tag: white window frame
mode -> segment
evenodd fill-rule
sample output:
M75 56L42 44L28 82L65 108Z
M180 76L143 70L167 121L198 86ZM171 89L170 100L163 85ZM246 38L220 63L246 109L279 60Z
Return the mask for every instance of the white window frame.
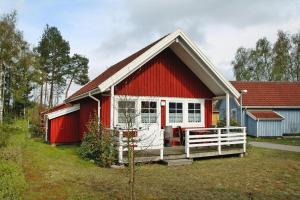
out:
M161 127L161 101L163 100L165 101L166 113L166 124L167 126L171 126L174 128L178 126L185 127L205 127L205 99L199 98L187 98L165 97L143 96L131 96L119 95L115 95L114 98L114 126L124 128L122 127L126 124L124 123L118 123L118 101L122 101L126 100L131 101L136 101L135 105L136 113L141 113L141 102L144 101L156 101L157 103L157 122ZM182 103L183 115L183 122L181 123L170 123L169 120L169 102L175 102ZM188 122L188 103L200 103L201 105L201 122ZM149 124L143 123L141 121L141 115L139 115L136 119L135 121L134 128L138 128L144 125L145 125Z
M135 119L135 123L133 124L133 128L139 129L144 127L142 126L148 126L152 124L159 124L159 128L161 125L161 108L160 103L161 99L158 97L154 97L148 96L150 97L144 96L131 96L119 95L115 95L114 102L114 127L120 128L124 128L126 124L127 123L119 123L118 120L118 102L121 101L135 101L135 110L138 115ZM144 101L151 101L156 102L157 110L157 116L156 123L142 123L141 114L141 102Z
M166 125L169 126L175 127L179 126L184 127L204 127L205 125L205 104L204 106L205 101L204 99L188 98L166 98ZM175 123L169 122L169 102L182 103L183 115L183 122L181 123ZM201 107L201 121L199 122L188 122L188 103L200 103Z

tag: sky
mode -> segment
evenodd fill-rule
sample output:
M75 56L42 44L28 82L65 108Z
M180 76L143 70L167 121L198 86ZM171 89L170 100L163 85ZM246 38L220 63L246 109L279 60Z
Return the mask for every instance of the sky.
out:
M278 30L283 30L292 34L300 31L300 0L294 0L183 0L101 0L0 0L0 15L16 10L18 14L18 28L23 31L24 37L33 47L37 45L46 24L57 27L61 32L62 36L71 44L71 54L77 53L85 56L90 60L89 78L94 78L110 66L161 37L180 28L187 34L208 57L220 72L229 80L234 80L233 70L231 63L238 47L242 46L247 48L254 47L256 42L259 38L266 37L273 43L276 39ZM70 94L77 90L80 86L72 86Z

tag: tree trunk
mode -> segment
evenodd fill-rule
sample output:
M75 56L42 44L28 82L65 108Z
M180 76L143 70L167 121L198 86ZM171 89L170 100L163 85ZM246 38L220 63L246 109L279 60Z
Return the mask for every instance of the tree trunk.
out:
M46 80L45 84L44 93L44 104L47 105L48 95L47 91L48 87L48 83Z
M1 68L0 75L0 123L4 122L3 121L3 117L4 101L4 73L3 73Z
M39 104L40 104L40 109L42 109L43 106L43 83L41 84L41 87L40 87L40 101L39 101ZM41 111L41 110L40 110Z
M70 80L70 81L66 90L65 96L65 100L68 96L68 93L71 85L74 77L73 76Z
M49 108L52 108L53 104L53 91L54 83L53 78L50 83L50 88L49 103Z

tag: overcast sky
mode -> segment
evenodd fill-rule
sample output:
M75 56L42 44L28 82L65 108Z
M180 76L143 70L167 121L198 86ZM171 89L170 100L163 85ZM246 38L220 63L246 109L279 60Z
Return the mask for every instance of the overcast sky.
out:
M206 0L183 0L177 1L171 0L167 1L161 0L85 0L0 0L0 14L7 13L15 9L18 13L18 26L24 33L25 38L33 46L37 45L46 24L58 27L64 38L70 42L71 52L82 54L89 58L90 62L89 77L93 78L111 65L164 35L180 28L188 34L196 43L201 50L206 54L225 77L230 80L234 79L231 63L237 48L241 46L248 47L253 47L258 39L265 36L273 42L279 29L292 33L300 31L300 1L294 0ZM73 86L71 93L78 88Z

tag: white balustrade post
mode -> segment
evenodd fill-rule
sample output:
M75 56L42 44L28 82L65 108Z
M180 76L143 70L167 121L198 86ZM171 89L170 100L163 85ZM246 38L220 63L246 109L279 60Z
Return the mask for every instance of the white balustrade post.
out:
M189 135L190 131L188 130L186 130L185 135L185 150L186 156L188 159L190 155L189 142Z
M165 132L161 131L160 138L161 139L160 142L161 143L160 146L161 144L160 149L160 159L163 160L164 148L164 133Z
M244 138L243 149L244 153L246 153L246 127L244 127L242 128L243 132L243 136Z
M218 154L221 155L221 131L220 127L217 131L218 137Z
M118 159L119 163L123 163L123 131L119 131L119 139L118 144L119 142L118 155Z

